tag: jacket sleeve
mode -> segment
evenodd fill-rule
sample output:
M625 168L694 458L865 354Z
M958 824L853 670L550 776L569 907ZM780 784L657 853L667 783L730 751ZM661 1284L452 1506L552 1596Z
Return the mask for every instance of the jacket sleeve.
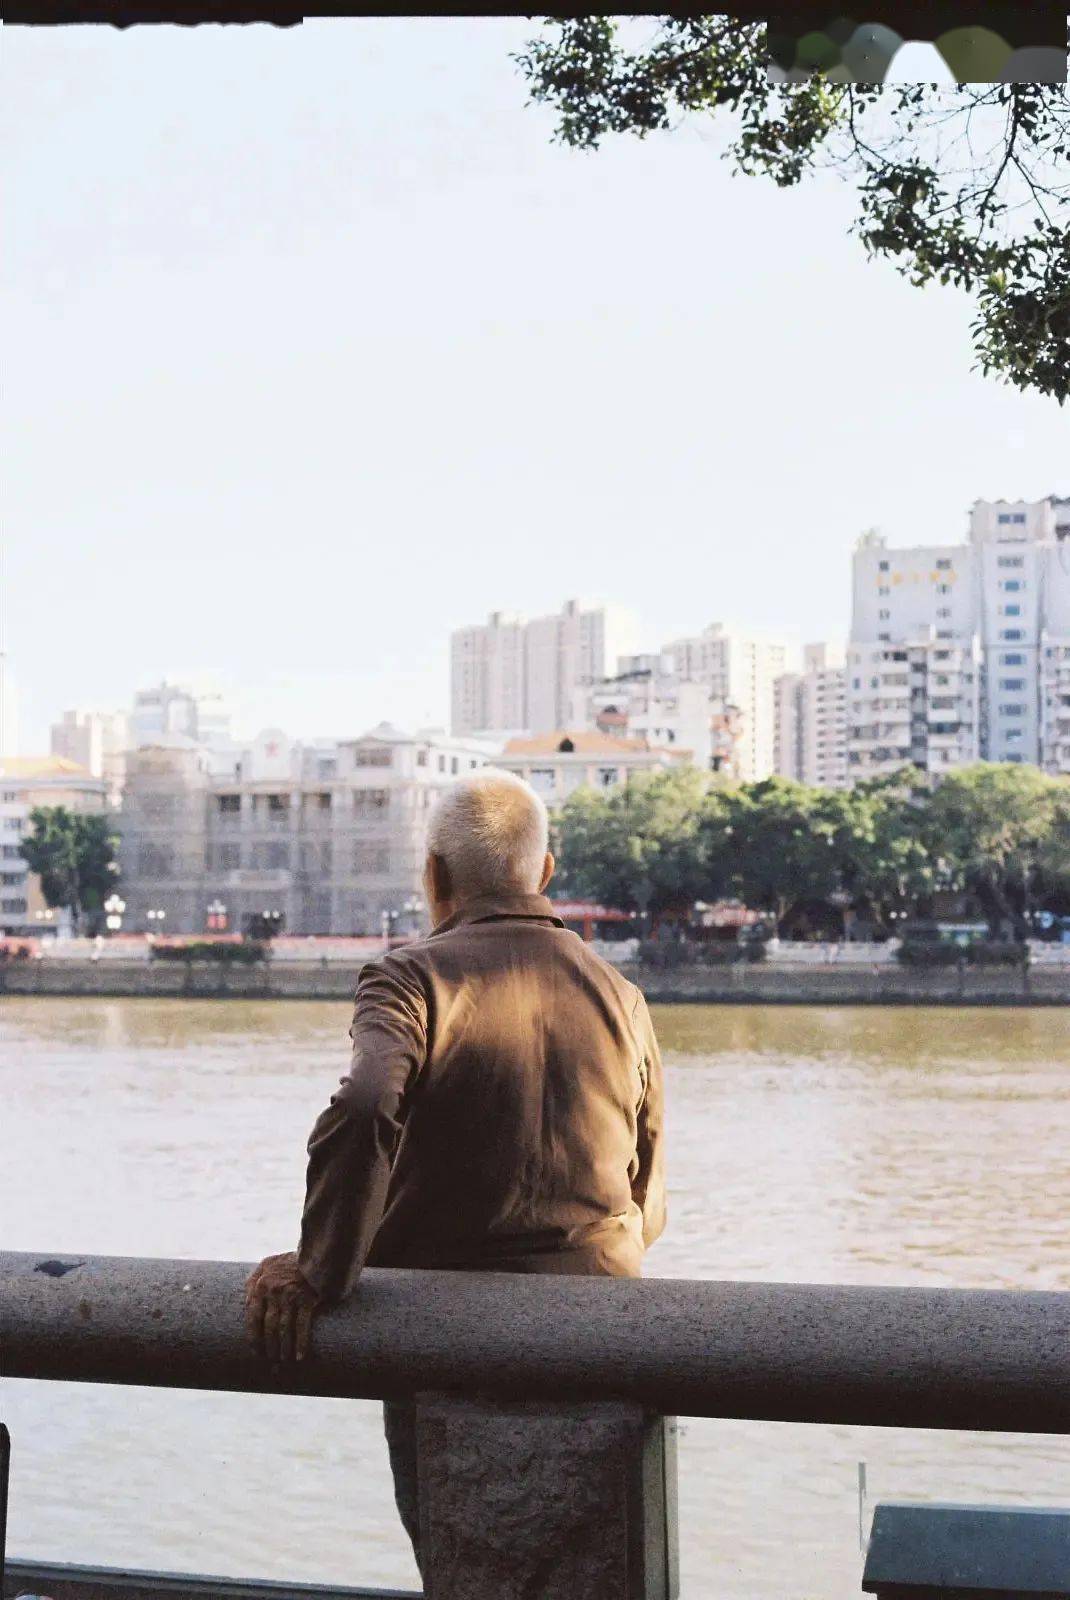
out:
M304 1277L326 1301L338 1301L353 1291L383 1214L392 1165L407 1110L408 1099L427 1054L427 1005L421 989L395 957L366 965L359 974L351 1033L353 1048L349 1072L314 1126L308 1144L308 1164L298 1263Z
M664 1173L663 1116L663 1073L660 1053L646 1001L640 993L634 1018L643 1053L642 1068L644 1091L637 1114L637 1171L632 1183L632 1194L643 1215L643 1240L645 1247L654 1243L664 1230L667 1214Z

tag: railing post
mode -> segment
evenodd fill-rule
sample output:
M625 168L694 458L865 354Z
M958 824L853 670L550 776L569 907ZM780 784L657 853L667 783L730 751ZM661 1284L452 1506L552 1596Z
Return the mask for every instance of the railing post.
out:
M674 1600L678 1594L675 1421L628 1402L572 1403L498 1402L423 1393L416 1402L421 1563L427 1600L518 1600L536 1594L543 1600Z

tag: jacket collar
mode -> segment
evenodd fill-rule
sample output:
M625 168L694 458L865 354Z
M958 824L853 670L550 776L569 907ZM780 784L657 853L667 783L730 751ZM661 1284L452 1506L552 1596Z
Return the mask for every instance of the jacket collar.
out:
M500 892L472 897L466 900L449 916L437 924L431 931L432 937L463 925L484 921L512 919L545 921L556 927L565 928L565 923L556 913L550 900L541 894Z

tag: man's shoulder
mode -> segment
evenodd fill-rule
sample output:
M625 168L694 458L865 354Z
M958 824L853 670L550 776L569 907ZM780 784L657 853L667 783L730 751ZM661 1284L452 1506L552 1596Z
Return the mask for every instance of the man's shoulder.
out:
M616 965L605 957L577 934L573 933L571 937L575 942L572 948L577 960L598 972L604 980L612 986L622 1002L631 1010L635 1010L642 998L642 992Z

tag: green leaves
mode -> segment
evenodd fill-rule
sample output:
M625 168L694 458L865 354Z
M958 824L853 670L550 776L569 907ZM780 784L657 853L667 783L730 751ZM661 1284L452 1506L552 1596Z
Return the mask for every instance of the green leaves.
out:
M31 833L21 841L21 852L31 870L40 876L42 892L48 906L70 909L76 926L82 911L99 911L118 878L115 857L119 842L106 816L72 813L62 806L35 808L30 814Z
M803 906L852 906L885 927L928 904L939 891L968 892L977 898L994 924L1007 919L1024 927L1029 908L1060 896L1070 908L1070 784L1024 766L983 763L951 773L932 789L910 768L839 791L815 789L778 777L751 784L726 784L692 769L647 775L608 793L583 790L571 796L556 820L554 846L567 890L626 910L685 913L697 902L736 897L783 920Z
M732 112L735 130L729 153L739 174L768 176L780 187L792 187L818 167L832 167L855 181L860 199L854 230L870 255L888 257L916 287L935 281L978 294L978 313L972 328L981 371L1064 402L1070 392L1070 92L1063 84L961 84L952 91L931 86L840 83L821 73L800 83L774 83L768 76L765 25L722 16L654 17L655 37L644 49L623 47L618 22L609 17L546 19L543 32L517 60L534 100L558 111L557 139L576 148L595 150L608 133L640 136L671 129L683 116Z

